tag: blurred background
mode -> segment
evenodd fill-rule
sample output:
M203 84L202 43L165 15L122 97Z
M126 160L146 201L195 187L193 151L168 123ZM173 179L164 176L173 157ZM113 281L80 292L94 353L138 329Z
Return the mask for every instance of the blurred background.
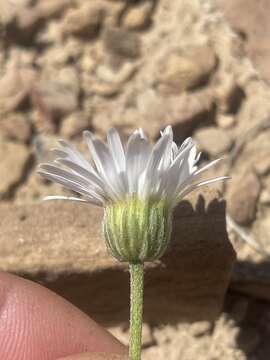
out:
M209 171L209 176L231 175L232 181L215 186L227 202L227 231L238 257L221 314L215 322L206 320L190 324L179 322L157 326L151 323L144 323L144 359L165 358L169 360L214 359L270 359L269 333L270 329L270 240L270 49L270 8L268 0L28 0L0 0L0 213L37 203L44 195L68 194L61 186L44 181L35 172L38 163L49 159L48 149L57 146L57 138L70 140L85 152L81 132L88 128L103 139L109 127L117 127L124 141L136 127L142 127L153 141L157 139L160 131L168 124L172 125L178 145L188 136L193 136L202 154L202 162L221 157L225 160ZM111 331L126 343L128 322L111 326ZM9 271L9 264L2 263L1 268ZM0 247L3 255L7 248L4 243Z

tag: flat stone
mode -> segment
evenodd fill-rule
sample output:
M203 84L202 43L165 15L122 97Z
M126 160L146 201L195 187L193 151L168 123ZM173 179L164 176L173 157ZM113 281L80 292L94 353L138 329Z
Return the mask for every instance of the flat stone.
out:
M228 211L232 217L238 224L247 225L251 223L255 218L256 214L257 202L260 195L261 187L259 179L255 172L250 169L244 169L242 172L233 176L228 185L227 205Z
M30 153L26 146L22 144L16 143L6 140L1 139L0 144L0 171L1 175L0 180L0 198L8 196L10 192L21 180L25 172L27 163L29 159Z
M232 141L225 131L216 127L206 127L197 130L194 137L198 144L200 148L201 149L209 154L214 157L218 156L225 153L225 152L229 150L232 144Z
M101 236L102 209L83 204L60 202L48 202L31 205L21 206L0 205L0 270L13 272L41 282L71 301L102 323L121 319L125 322L128 317L129 289L127 264L118 262L108 255L105 244ZM168 321L175 323L176 319L200 320L213 319L218 315L221 309L224 295L228 285L235 254L227 237L225 222L225 209L224 202L218 199L216 191L205 188L202 193L193 193L188 200L181 203L175 211L173 232L171 245L162 260L146 264L145 281L145 321L159 322Z

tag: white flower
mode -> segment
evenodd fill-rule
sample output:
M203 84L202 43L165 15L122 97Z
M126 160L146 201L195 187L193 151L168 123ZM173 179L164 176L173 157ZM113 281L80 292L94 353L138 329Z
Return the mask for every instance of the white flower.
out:
M108 131L107 136L108 144L105 144L88 131L84 131L84 137L92 157L94 164L90 162L70 144L63 140L59 141L61 148L52 150L56 158L54 163L41 164L38 172L47 179L61 184L67 188L74 191L82 196L82 198L57 196L51 196L44 199L57 199L82 201L106 207L106 204L124 200L131 196L135 196L142 200L152 196L158 199L166 199L173 207L186 195L199 187L221 180L227 179L229 177L223 176L201 181L196 181L201 174L221 159L214 160L199 170L197 166L200 154L196 155L196 146L191 138L186 139L179 149L173 140L173 134L171 126L167 126L154 146L151 146L142 129L137 130L129 137L126 148L123 148L118 132L113 128Z
M173 135L172 128L168 125L155 145L151 146L142 129L137 130L129 137L126 148L123 148L118 132L114 129L109 130L107 135L108 145L94 137L88 130L83 133L93 160L94 164L85 159L73 146L63 140L59 141L62 148L53 150L56 159L53 164L40 164L39 173L46 178L61 184L67 188L80 194L83 198L56 196L50 196L45 199L61 199L87 202L104 207L103 232L107 247L114 257L121 261L136 263L155 260L160 258L166 250L170 240L172 225L172 215L173 209L184 196L197 188L216 181L228 178L224 176L214 178L203 181L197 181L198 177L211 166L218 162L219 158L198 170L197 165L200 154L196 156L196 147L191 138L186 139L179 149L173 141Z

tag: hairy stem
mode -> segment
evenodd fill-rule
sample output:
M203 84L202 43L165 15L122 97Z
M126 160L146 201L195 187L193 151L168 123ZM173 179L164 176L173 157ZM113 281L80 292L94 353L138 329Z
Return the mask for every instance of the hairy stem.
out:
M143 297L144 275L143 263L137 263L135 264L130 264L130 340L129 355L132 360L141 360L141 348L142 328L143 306Z

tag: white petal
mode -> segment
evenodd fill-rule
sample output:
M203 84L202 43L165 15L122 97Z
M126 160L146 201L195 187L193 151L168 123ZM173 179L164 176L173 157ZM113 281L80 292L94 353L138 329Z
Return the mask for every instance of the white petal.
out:
M97 206L102 206L103 204L101 202L94 199L89 200L91 199L86 200L81 198L72 197L60 196L47 196L43 198L42 201L48 201L55 200L70 201L79 202L90 203Z
M49 180L56 182L71 190L76 192L80 194L88 200L91 201L94 199L95 201L99 201L100 203L104 203L105 201L106 200L92 190L84 187L81 185L69 179L41 170L38 171L41 175Z
M188 194L194 190L202 186L204 186L218 181L227 180L231 178L227 176L220 176L222 177L218 177L211 179L200 182L196 184L193 184L187 187L184 191L180 192L177 198L177 202L179 201Z
M167 152L171 152L172 137L171 134L166 134L162 136L154 146L148 161L145 172L140 179L139 184L139 195L143 197L143 198L148 195L156 189L160 179L157 175L159 166L163 160L163 156L167 157Z
M42 201L60 200L76 201L81 202L88 202L85 199L73 197L59 196L47 196L43 198Z
M150 144L148 142L145 138L142 138L140 133L138 132L132 134L129 138L127 146L126 157L126 170L128 182L129 190L132 193L138 191L138 183L139 177L144 170L148 161L151 150Z
M96 138L88 131L84 131L84 136L94 161L99 172L106 184L114 194L118 197L122 198L125 194L125 190L124 185L119 177L113 160L108 148L103 142Z
M60 139L59 142L63 148L66 153L67 153L71 160L75 161L81 165L82 166L88 169L92 169L92 167L91 165L77 149L71 144L64 140Z
M53 175L56 175L72 181L77 184L84 187L92 187L92 185L90 181L76 174L65 170L50 164L42 164L38 167L40 167L40 169L44 170L49 173Z
M203 186L217 181L226 180L230 179L230 177L228 176L222 176L218 177L211 179L200 182L194 185L197 187Z
M194 175L198 175L205 171L217 163L224 158L220 158L215 160L214 160L204 166L195 172Z
M90 182L92 183L93 187L96 187L101 191L105 193L106 187L103 180L96 173L86 169L83 167L67 159L59 159L55 161L66 166L72 170L80 176L86 179Z
M125 171L125 155L120 137L116 129L112 128L107 132L107 134L108 146L115 163L116 168L120 171Z
M173 161L176 157L178 153L178 148L175 142L173 142L172 145L172 151L171 158L171 162L173 162Z
M138 131L142 139L146 140L148 143L148 139L142 128L139 128Z

